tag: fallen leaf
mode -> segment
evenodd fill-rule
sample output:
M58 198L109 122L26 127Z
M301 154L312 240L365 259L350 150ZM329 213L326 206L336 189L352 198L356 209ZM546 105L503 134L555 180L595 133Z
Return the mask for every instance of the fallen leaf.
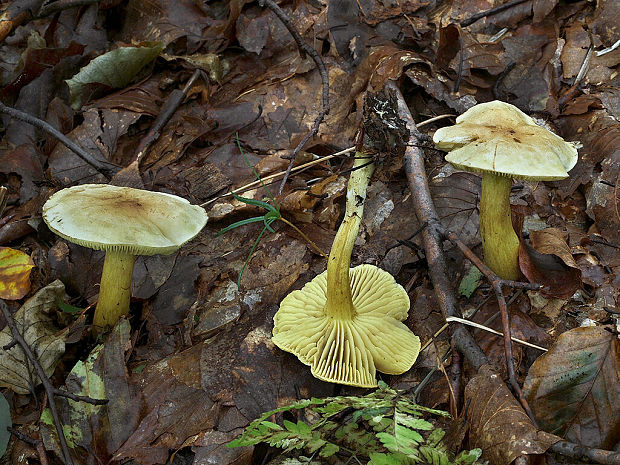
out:
M211 398L217 396L217 391L202 389L200 381L200 357L205 344L201 343L181 353L175 354L147 367L137 381L140 393L140 414L139 423L134 427L128 428L120 426L127 434L127 438L114 454L114 461L130 457L145 465L164 463L168 460L169 450L179 448L186 439L203 431L213 430L218 413L217 405ZM234 360L226 360L224 364L230 364ZM118 418L122 422L120 414Z
M12 426L12 422L10 408L8 403L6 399L2 393L0 393L0 456L1 458L4 454L11 437L11 432L7 429Z
M142 68L155 59L164 47L162 43L148 43L133 47L121 47L101 55L93 60L70 79L66 80L71 96L71 106L78 111L82 106L86 91L97 85L112 88L122 88L130 82Z
M34 263L30 256L23 252L6 247L0 247L0 298L7 300L18 300L25 296L30 290L30 274L33 267Z
M480 447L483 451L483 458L487 460L494 465L510 465L518 456L543 454L550 446L561 439L556 436L536 429L530 419L499 376L490 366L486 365L480 369L478 373L467 385L465 391L465 405L469 405L466 411L467 417L471 424L469 432L469 448Z
M39 291L25 303L13 316L18 330L34 353L47 376L51 376L57 364L65 350L65 340L68 335L67 330L60 333L48 313L56 308L56 302L63 298L65 292L63 283L57 280ZM19 345L14 346L7 350L3 348L13 340L11 329L7 326L0 333L0 386L8 388L19 394L30 394L41 382L34 368Z
M10 151L6 151L0 155L0 172L7 174L14 173L18 175L20 179L19 196L19 204L23 204L29 201L37 195L39 191L38 183L42 182L44 178L43 168L40 155L33 145L22 145Z
M542 284L541 295L548 298L552 297L560 299L569 299L581 285L581 271L574 259L561 231L554 228L548 228L543 230L529 232L533 247L528 246L525 242L521 241L519 251L519 263L521 270L530 282Z
M79 360L73 367L66 380L66 390L74 395L88 396L95 399L109 399L106 405L94 405L83 402L77 402L64 399L58 404L68 444L80 458L80 463L88 463L88 458L94 455L104 462L108 462L113 454L130 435L137 425L141 405L139 389L129 383L125 362L125 353L129 345L130 326L127 320L121 319L106 339L104 344L97 345L83 362ZM47 421L50 417L49 409L45 409L41 417L42 429L41 434L47 449L59 450L58 438L55 427Z
M531 367L524 384L523 391L540 425L546 430L587 447L610 449L620 440L620 352L620 343L615 335L601 327L583 327L573 329L561 334L549 351L537 359Z
M479 221L479 198L481 190L480 184L481 178L473 173L459 172L450 173L449 171L435 176L430 180L430 191L438 214L444 227L458 235L460 240L470 247L474 247L480 243Z
M194 255L179 255L176 259L175 263L170 275L159 289L159 291L155 299L152 312L160 323L170 325L180 323L183 319L189 309L196 300L196 292L194 284L199 274L199 270L198 266L202 259Z
M84 122L68 134L68 137L104 164L108 164L114 154L115 154L120 137L127 133L130 126L140 118L141 114L123 110L90 108L83 113ZM84 183L99 183L106 182L104 177L70 150L62 144L57 144L55 148L49 157L48 167L50 173L53 178L67 184Z

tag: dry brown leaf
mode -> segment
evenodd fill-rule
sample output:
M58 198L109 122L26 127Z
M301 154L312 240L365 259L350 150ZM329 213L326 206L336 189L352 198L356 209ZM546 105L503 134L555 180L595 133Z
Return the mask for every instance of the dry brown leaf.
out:
M540 231L531 231L530 236L533 248L521 240L519 252L519 263L522 272L530 281L544 286L540 293L545 297L552 297L562 299L569 299L581 285L581 271L578 267L564 238L562 232L554 228L548 228Z
M561 435L568 440L589 447L611 449L620 439L620 347L620 343L617 336L601 327L581 327L563 333L547 353L538 358L531 367L523 388L523 392L531 406L540 425L547 430Z
M51 376L55 369L58 362L65 351L65 341L68 336L67 330L58 334L58 328L48 313L56 307L56 302L64 296L64 285L57 280L40 290L23 305L13 316L18 330L34 353L47 376ZM3 348L14 340L11 331L7 325L0 333L0 386L8 388L19 394L29 394L41 382L33 366L19 345L15 345L7 350Z
M469 404L467 414L471 425L469 432L469 446L482 448L484 458L494 465L510 465L518 456L543 454L551 445L560 440L557 436L536 429L520 405L510 392L505 384L489 365L484 365L478 373L468 384L465 391L465 405Z

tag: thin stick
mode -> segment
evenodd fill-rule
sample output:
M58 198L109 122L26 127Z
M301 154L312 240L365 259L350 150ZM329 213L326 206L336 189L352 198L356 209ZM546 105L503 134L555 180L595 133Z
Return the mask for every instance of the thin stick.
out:
M303 147L313 136L317 134L320 124L328 113L330 109L329 100L329 79L326 67L322 59L315 49L304 42L301 36L293 26L291 21L283 10L272 0L259 0L259 5L262 7L266 6L276 15L289 31L298 46L302 59L307 53L312 59L318 68L322 82L322 108L315 120L311 131L304 137L291 154L291 158L278 192L278 196L281 194L288 178L297 155Z
M495 292L502 320L506 366L510 383L518 397L523 407L534 423L535 418L523 394L516 378L511 340L512 340L508 311L506 301L503 292L503 286L519 289L539 290L541 286L537 284L520 282L501 279L482 262L453 232L444 230L440 228L440 232L460 249L464 256L470 260L482 273L491 284Z
M503 337L504 335L503 333L478 323L472 321L457 317L451 317L453 316L445 318L447 322L457 322L471 326L494 334ZM520 344L540 350L544 352L549 350L545 348L511 336L511 340Z
M140 141L136 150L136 154L132 161L139 164L144 155L146 154L150 146L159 138L162 129L169 121L186 97L193 84L203 72L198 68L191 76L182 90L178 89L174 89L170 94L164 103L159 114L146 135Z
M478 20L488 16L493 15L517 5L523 3L528 0L513 0L506 3L482 12L475 14L461 22L460 24L462 27L466 27L472 24Z
M68 148L84 161L102 173L108 178L116 172L115 166L112 163L99 161L81 147L48 123L40 119L16 109L7 106L0 102L0 113L5 113L16 119L23 121L40 129L55 137Z
M444 114L434 117L430 118L426 120L416 124L418 129L419 128L423 126L437 121L443 119L452 117L456 117L456 115L450 114Z
M52 15L60 11L76 7L84 6L88 6L99 2L101 0L59 0L55 2L44 6L43 6L36 17L41 18Z
M394 91L398 101L398 114L406 123L410 133L410 139L405 151L403 162L407 177L415 212L419 223L428 225L422 232L422 236L429 273L443 317L459 315L457 303L448 278L446 262L441 249L441 239L436 227L441 225L432 201L424 164L424 155L420 146L419 133L410 112L398 87L393 81L389 81L387 87ZM456 348L462 352L475 369L479 369L483 365L488 363L487 358L465 327L460 327L455 330L453 336Z

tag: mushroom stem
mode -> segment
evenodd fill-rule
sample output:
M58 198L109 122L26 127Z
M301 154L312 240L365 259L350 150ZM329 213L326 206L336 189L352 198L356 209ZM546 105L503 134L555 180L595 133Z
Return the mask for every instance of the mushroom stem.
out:
M97 330L105 329L109 325L114 325L120 317L128 314L131 292L131 282L134 264L136 256L130 253L118 251L110 250L106 252L101 280L99 296L94 317L94 325Z
M513 180L509 177L487 173L483 173L482 188L480 207L480 228L484 253L484 260L488 267L496 273L500 278L510 280L519 280L521 276L518 260L519 248L519 240L512 226L510 204L510 193Z
M326 315L336 319L352 319L356 312L353 305L349 273L352 250L359 231L366 197L366 191L375 166L362 154L357 151L353 167L348 183L346 198L346 209L344 217L335 237L328 260L327 269L327 298L324 310Z

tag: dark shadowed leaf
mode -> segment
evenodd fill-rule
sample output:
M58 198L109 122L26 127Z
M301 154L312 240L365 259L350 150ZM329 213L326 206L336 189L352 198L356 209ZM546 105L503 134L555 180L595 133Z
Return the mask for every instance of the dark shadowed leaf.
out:
M61 417L65 426L64 430L69 444L77 455L81 457L82 463L87 463L87 456L94 454L101 460L107 462L112 455L129 436L136 426L141 405L139 390L129 383L125 362L125 352L129 346L130 326L126 319L121 319L106 339L104 344L97 345L85 360L76 363L66 379L66 389L73 394L87 396L97 399L108 399L108 404L100 406L92 405L87 403L64 400L59 404ZM43 424L42 435L47 448L58 449L58 441L55 426L47 424L48 413L46 408L42 416Z
M610 449L620 440L620 359L620 345L617 336L601 327L581 327L563 333L547 353L537 359L531 367L525 382L523 390L540 425L546 430L562 436L571 441L590 447Z
M10 408L8 403L5 397L0 392L0 458L4 455L11 436L11 433L6 429L12 426L12 422Z
M439 216L445 228L456 233L463 242L472 247L480 243L479 222L479 209L480 177L472 173L456 172L447 176L443 175L434 176L430 181L431 193Z

